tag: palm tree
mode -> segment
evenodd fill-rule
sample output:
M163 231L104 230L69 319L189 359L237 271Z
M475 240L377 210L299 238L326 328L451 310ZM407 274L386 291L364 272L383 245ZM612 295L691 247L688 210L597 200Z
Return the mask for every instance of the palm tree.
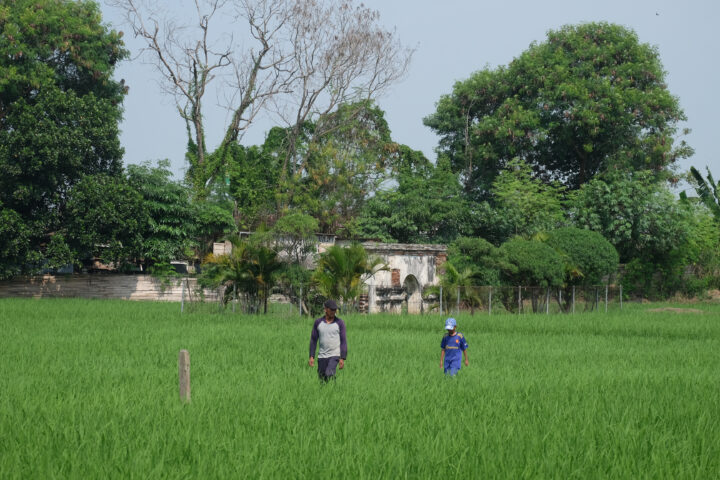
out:
M707 168L707 183L698 170L691 166L690 172L696 184L695 189L700 199L711 211L717 220L720 220L720 182L715 183L708 166ZM683 198L687 198L684 192L682 192L681 197Z
M277 259L277 252L264 246L250 247L250 256L247 268L256 292L260 294L264 307L263 312L267 313L268 298L270 290L274 284L276 272L284 265Z
M230 240L233 246L231 253L223 255L208 255L203 264L203 273L200 278L200 284L214 288L224 286L223 303L227 304L235 292L242 292L247 294L250 298L262 301L264 306L263 312L267 314L267 304L270 290L274 284L275 274L283 265L278 261L276 251L262 245L254 246L235 238Z
M230 240L232 244L232 251L228 254L218 255L210 254L206 256L203 262L203 269L198 281L202 286L213 288L223 287L223 305L232 299L233 293L239 291L246 291L252 283L250 273L247 268L249 260L250 252L246 243L234 238Z
M379 271L386 271L390 269L380 258L370 258L362 245L357 242L347 247L334 245L320 255L313 279L316 283L321 294L327 297L336 298L343 304L347 302L354 305L361 292L365 281Z
M440 280L440 285L442 286L443 298L445 305L449 306L456 298L456 296L459 288L460 292L460 300L469 306L471 310L471 314L474 314L474 310L482 305L482 299L480 298L478 289L474 284L477 278L477 274L472 268L467 268L462 271L458 271L451 263L444 264L445 271Z

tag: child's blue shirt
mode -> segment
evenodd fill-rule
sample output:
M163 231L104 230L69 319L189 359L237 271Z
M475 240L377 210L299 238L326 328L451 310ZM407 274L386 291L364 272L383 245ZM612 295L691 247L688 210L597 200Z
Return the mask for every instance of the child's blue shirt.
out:
M441 349L445 350L445 362L448 363L461 360L462 356L462 352L468 348L467 342L463 334L457 331L455 335L445 335L441 342Z

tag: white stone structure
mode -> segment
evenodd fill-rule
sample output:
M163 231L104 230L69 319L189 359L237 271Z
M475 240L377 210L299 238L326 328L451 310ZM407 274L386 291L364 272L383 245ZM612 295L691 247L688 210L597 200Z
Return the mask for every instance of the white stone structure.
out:
M404 311L411 313L421 313L428 310L428 304L423 300L422 293L426 287L438 285L442 266L447 258L447 249L445 245L433 244L412 244L364 242L362 244L370 257L380 257L390 270L376 273L373 277L364 279L367 286L367 293L361 297L361 309L369 313L386 312L400 313ZM316 254L322 253L333 245L348 246L350 242L336 239L335 235L318 235L315 247ZM216 255L229 254L233 248L230 242L214 243L214 251ZM307 258L311 264L305 265L309 268L314 268L314 254Z
M368 313L385 312L400 313L404 311L411 313L420 313L427 310L427 304L423 301L422 292L426 287L439 284L440 271L447 258L447 249L445 245L436 245L363 242L363 246L371 257L380 257L388 266L390 271L383 271L376 273L373 277L366 280L368 286L367 309Z

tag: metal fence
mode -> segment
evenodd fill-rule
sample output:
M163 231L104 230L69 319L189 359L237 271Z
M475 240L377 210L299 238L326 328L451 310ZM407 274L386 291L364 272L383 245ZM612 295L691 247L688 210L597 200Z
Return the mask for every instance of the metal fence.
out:
M623 309L622 286L606 285L590 286L573 286L562 288L519 286L480 286L445 288L438 286L426 287L420 295L416 293L410 294L401 289L393 290L380 297L377 289L371 288L352 303L341 305L341 313L397 313L450 315L459 313L475 315L510 314L548 314L594 312L607 312ZM248 314L265 313L292 316L321 316L326 298L307 285L284 285L273 287L266 300L263 295L242 293L223 287L214 290L200 289L187 284L183 289L181 311L185 313L229 313Z
M546 314L590 312L605 312L622 309L622 286L598 285L594 286L573 286L561 288L522 286L481 286L448 288L436 287L427 288L423 296L423 310L429 313L435 312L445 314L461 313L478 314Z
M281 285L273 287L268 293L267 298L261 293L248 293L238 291L231 287L222 286L212 290L202 288L187 282L183 285L181 308L181 313L240 314L258 314L263 313L293 316L307 315L318 316L322 313L326 298L307 286L297 285ZM347 305L347 309L357 310L357 306Z

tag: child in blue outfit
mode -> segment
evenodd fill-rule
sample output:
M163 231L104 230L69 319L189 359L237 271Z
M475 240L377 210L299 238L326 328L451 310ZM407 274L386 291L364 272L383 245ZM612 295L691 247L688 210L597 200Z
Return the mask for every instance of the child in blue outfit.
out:
M441 341L441 352L440 367L444 369L445 374L451 376L455 376L460 369L462 356L464 356L464 362L467 367L469 365L467 352L468 344L463 334L456 331L456 320L453 318L448 318L445 323L446 334Z

